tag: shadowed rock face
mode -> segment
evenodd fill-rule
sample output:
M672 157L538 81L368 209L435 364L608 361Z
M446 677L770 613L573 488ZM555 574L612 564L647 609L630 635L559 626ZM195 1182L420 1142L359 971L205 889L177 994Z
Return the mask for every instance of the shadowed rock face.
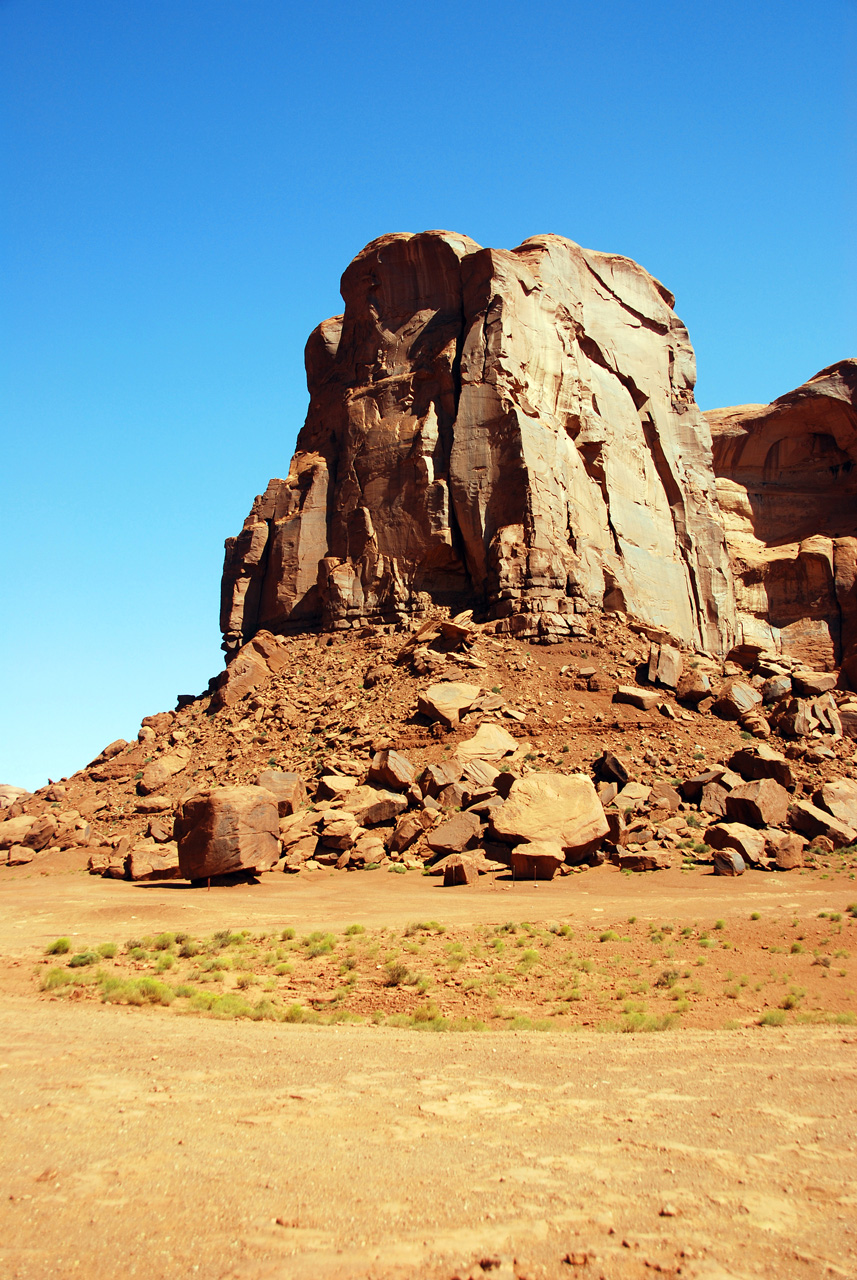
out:
M740 641L783 651L822 671L843 662L857 676L857 368L857 360L850 359L826 368L800 387L768 405L741 406L705 413L711 428L718 495L735 579Z
M673 310L673 296L642 268L626 258L592 252L558 236L533 237L511 252L482 248L464 236L437 231L381 237L356 256L341 279L345 313L318 326L305 351L310 407L287 478L273 481L257 499L240 535L226 542L221 621L228 652L262 628L280 632L318 625L335 628L419 612L432 602L476 609L519 635L568 632L568 619L593 607L624 610L689 642L718 652L731 644L734 601L712 470L709 430L693 399L695 360L686 329Z

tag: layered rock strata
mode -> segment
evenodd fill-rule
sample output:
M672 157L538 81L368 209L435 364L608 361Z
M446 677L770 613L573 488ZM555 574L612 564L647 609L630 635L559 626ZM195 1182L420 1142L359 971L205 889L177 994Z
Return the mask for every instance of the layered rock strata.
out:
M789 654L818 670L830 670L843 662L855 688L857 675L857 361L852 359L829 366L800 387L768 405L746 405L705 413L711 429L718 496L734 574L740 643Z
M588 250L556 235L533 237L512 251L485 249L462 235L434 231L384 236L359 253L341 279L344 313L319 325L305 348L310 407L287 478L273 480L255 503L240 535L226 542L221 621L228 655L262 629L280 633L318 626L331 629L418 614L433 602L495 618L516 635L568 634L569 619L594 607L628 612L691 645L720 652L731 644L734 601L712 470L709 430L694 400L695 356L670 292L632 260Z

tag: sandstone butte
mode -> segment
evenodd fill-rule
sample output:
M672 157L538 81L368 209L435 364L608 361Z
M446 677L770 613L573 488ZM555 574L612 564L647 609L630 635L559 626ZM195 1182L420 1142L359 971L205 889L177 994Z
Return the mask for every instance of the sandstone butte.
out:
M512 251L482 248L465 235L430 231L382 236L359 253L341 278L344 313L320 324L305 348L310 407L286 479L273 479L255 502L239 536L226 541L221 617L225 651L230 656L261 630L283 633L417 619L430 605L472 610L518 638L565 639L577 616L593 609L627 613L689 647L723 656L734 650L782 652L819 671L843 665L857 686L857 360L843 360L772 403L701 413L694 400L695 356L668 289L629 258L591 251L557 235L534 236Z
M815 670L829 670L843 664L850 687L857 688L857 435L857 360L849 359L822 370L802 386L767 405L748 405L712 411L705 415L711 429L718 497L735 583L738 635L745 644L793 656Z
M306 345L310 405L286 479L274 479L256 500L239 536L227 541L222 590L223 645L230 655L263 629L275 633L317 627L335 630L370 622L394 622L438 605L499 620L501 629L520 637L567 638L574 616L596 608L629 613L693 647L723 654L735 640L735 599L713 468L710 430L694 399L695 359L686 328L675 312L673 294L627 257L591 251L556 235L534 236L512 251L483 248L462 234L429 231L382 236L359 253L341 278L344 313L318 325Z

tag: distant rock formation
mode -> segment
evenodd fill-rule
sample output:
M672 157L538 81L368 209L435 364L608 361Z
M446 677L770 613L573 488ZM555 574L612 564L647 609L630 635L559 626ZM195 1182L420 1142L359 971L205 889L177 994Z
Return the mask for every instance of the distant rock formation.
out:
M734 597L712 466L709 429L694 400L695 360L686 329L673 310L674 298L657 280L628 258L594 252L553 234L531 238L512 251L484 249L463 235L433 231L385 236L369 244L348 267L340 283L346 311L315 329L305 348L310 407L287 478L273 480L254 504L240 534L226 542L221 622L228 654L262 629L280 633L318 626L334 629L421 613L431 603L473 609L517 635L568 635L569 620L593 607L625 611L695 646L722 653L733 641Z
M705 413L712 433L717 488L735 581L739 627L738 641L797 657L816 670L830 670L843 662L853 688L857 686L857 360L849 359L824 369L800 387L768 405L746 405Z

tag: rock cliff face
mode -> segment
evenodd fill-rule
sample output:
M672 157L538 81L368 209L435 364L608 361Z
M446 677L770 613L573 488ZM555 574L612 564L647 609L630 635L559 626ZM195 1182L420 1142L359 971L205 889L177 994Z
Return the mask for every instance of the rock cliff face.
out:
M344 314L324 322L311 335L305 351L310 407L287 478L273 480L255 503L240 535L226 544L221 623L229 653L262 628L279 633L318 625L334 629L421 612L431 602L476 610L517 635L568 633L568 619L593 607L627 611L691 644L722 652L732 641L734 599L712 468L709 430L693 398L695 362L687 331L673 310L674 296L630 259L590 251L552 234L529 239L513 251L484 249L463 235L432 231L381 237L356 256L341 280Z
M793 655L815 669L828 670L843 662L853 685L857 674L857 362L851 358L822 370L804 385L767 405L749 405L708 412L719 498L735 581L739 627L738 641Z

